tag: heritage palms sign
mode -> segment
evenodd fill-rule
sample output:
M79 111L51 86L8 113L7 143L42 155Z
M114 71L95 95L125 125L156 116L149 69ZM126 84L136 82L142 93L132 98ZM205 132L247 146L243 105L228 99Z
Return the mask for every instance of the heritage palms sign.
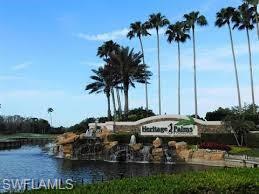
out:
M194 121L193 118L189 118L189 119L177 121L160 121L151 123L141 126L141 135L146 136L173 136L171 137L178 136L197 136L198 134L198 127L196 126Z

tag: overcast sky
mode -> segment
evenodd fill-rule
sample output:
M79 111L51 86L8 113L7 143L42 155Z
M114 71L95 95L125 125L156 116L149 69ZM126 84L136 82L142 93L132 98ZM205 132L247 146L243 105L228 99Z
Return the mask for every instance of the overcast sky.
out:
M172 23L182 19L183 14L198 10L208 18L209 26L196 30L197 49L198 103L199 115L204 116L207 111L213 110L220 106L227 107L237 104L236 86L228 32L226 28L219 29L214 26L216 12L222 7L239 5L242 0L201 0L197 1L189 0L122 0L75 0L71 1L59 0L11 0L0 0L0 101L2 105L1 114L8 115L17 114L28 117L32 116L48 119L47 108L54 107L53 122L55 126L69 126L79 122L87 117L106 115L106 100L104 94L90 95L83 90L90 81L91 69L103 64L96 56L97 47L104 41L111 39L125 46L134 47L136 52L140 50L138 39L129 41L126 37L128 25L136 20L146 21L150 13L162 12ZM162 112L169 114L177 113L177 49L175 44L168 45L161 29L161 56ZM182 48L182 114L193 114L194 110L192 55L192 44L189 40ZM234 31L233 35L237 54L237 60L242 98L242 102L251 103L250 80L249 75L247 39L244 31ZM154 74L149 87L149 97L151 107L157 114L158 110L157 101L157 79L156 40L154 35L143 40L148 65ZM252 45L254 72L255 93L257 104L259 96L259 42L256 38L256 30L250 32ZM136 89L130 89L130 108L145 106L144 85L137 85Z

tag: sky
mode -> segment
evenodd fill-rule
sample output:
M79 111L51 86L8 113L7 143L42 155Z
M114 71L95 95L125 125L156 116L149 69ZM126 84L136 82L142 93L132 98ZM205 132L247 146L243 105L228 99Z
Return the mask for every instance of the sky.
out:
M214 110L219 107L230 107L238 104L237 100L236 87L231 50L227 28L218 29L214 25L216 12L223 7L230 6L236 7L241 4L241 0L201 0L197 1L189 0L108 0L24 0L0 0L0 102L1 106L0 115L21 115L25 117L37 117L49 119L47 111L48 107L53 107L53 126L71 126L88 117L97 116L105 116L107 112L106 97L102 94L94 94L90 95L84 90L86 85L90 83L91 70L105 63L96 56L97 49L103 42L111 39L124 46L129 46L137 52L141 50L137 39L128 40L126 36L130 23L137 21L145 22L150 14L160 12L168 18L171 23L182 20L183 15L192 11L199 11L206 16L209 23L208 27L196 28L198 103L198 111L200 116L205 116L206 112ZM175 44L168 44L164 35L164 29L160 29L161 41L161 79L162 113L171 114L177 114L177 48ZM194 114L192 42L188 41L181 46L182 52L182 88L181 92L182 102L182 115ZM239 71L242 103L251 103L251 96L247 40L245 32L234 30L233 35L237 57L238 73ZM157 57L156 52L156 38L154 34L143 40L146 62L153 73L149 87L149 95L150 107L154 112L158 113ZM250 31L254 72L255 100L259 102L259 42L256 37L256 30ZM130 98L129 104L131 108L145 106L145 94L144 85L138 84L135 89L131 88L129 92Z

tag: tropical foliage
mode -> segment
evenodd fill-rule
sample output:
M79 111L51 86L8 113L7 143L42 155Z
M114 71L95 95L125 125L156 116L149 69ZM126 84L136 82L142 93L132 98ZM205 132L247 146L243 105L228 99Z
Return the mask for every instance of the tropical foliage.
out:
M148 98L148 90L147 85L150 78L151 74L146 63L144 53L143 38L155 34L157 42L157 55L158 105L158 113L160 116L162 112L161 101L161 97L160 50L160 41L161 29L165 30L165 35L169 43L176 43L178 50L178 114L181 115L181 49L180 45L190 39L192 39L193 53L193 64L194 100L195 118L200 118L198 114L198 103L197 80L197 75L196 71L197 67L196 58L196 28L208 25L208 22L205 16L198 11L194 11L183 15L183 20L172 23L161 13L151 13L146 21L136 21L130 24L129 30L126 37L130 39L136 38L139 40L141 52L133 53L133 49L129 49L129 47L121 46L111 40L105 42L98 48L97 55L105 61L104 66L107 66L112 73L111 74L114 79L114 84L110 86L109 92L112 97L115 119L123 119L122 115L127 116L129 110L128 97L129 86L135 87L135 83L141 83L145 84L145 95L146 111L149 107ZM244 0L244 3L238 7L229 7L223 8L216 13L216 18L215 25L220 28L225 26L228 28L231 46L233 60L234 72L236 82L238 105L238 110L240 114L242 111L242 106L241 93L240 89L237 63L233 37L233 29L245 30L246 32L248 47L250 75L251 89L253 110L253 114L256 115L256 110L254 90L252 54L249 31L253 29L255 23L257 27L258 37L259 39L257 0ZM120 95L120 91L123 91L124 95L124 113L122 113ZM111 118L110 106L108 106L108 118ZM116 104L114 89L116 89L117 105ZM221 116L217 116L222 120L225 116ZM136 71L136 66L138 66L138 71Z

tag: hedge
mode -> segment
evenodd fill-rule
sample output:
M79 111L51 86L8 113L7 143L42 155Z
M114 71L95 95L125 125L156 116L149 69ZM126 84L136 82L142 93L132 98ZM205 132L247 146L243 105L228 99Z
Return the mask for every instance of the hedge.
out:
M203 133L202 135L201 133L201 137L161 137L162 140L164 144L166 144L170 141L174 141L178 142L183 141L188 142L186 143L196 145L204 142L213 142L221 144L234 145L236 145L236 141L233 135L234 134L227 133L211 134L207 133ZM132 134L126 133L116 133L118 134L113 134L108 137L109 141L117 141L122 144L127 144L130 142L130 138ZM259 147L259 134L248 134L247 141L248 147ZM154 136L140 136L139 134L135 134L136 138L136 141L141 143L150 144L154 141L156 137Z
M258 193L259 189L259 169L239 168L234 168L230 169L217 169L205 171L193 172L189 172L180 174L166 175L161 175L146 177L137 177L129 179L115 180L113 181L82 186L77 186L72 190L54 190L28 191L24 194L44 194L50 193L57 194L61 193L86 194L135 194L139 193L154 194L161 193L165 194L178 193L188 194L195 193L230 193L234 194L243 193Z

